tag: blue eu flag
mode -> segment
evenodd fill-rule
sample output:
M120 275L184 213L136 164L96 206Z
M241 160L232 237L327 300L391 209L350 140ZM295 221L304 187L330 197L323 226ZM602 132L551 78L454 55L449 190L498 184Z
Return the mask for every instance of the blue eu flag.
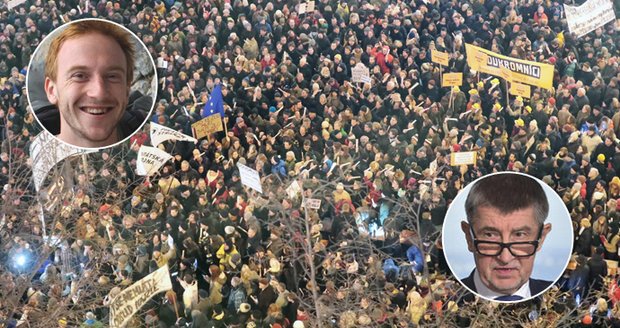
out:
M224 113L223 98L220 84L217 84L214 88L208 100L205 104L200 115L204 118L208 117L212 115L219 114L222 118L226 115Z

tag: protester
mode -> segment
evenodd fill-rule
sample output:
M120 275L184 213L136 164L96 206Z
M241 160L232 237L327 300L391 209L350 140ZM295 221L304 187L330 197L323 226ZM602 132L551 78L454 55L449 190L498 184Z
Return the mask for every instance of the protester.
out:
M25 3L0 14L0 183L4 218L1 230L0 301L23 282L20 273L27 268L11 265L10 256L26 251L47 256L42 236L57 236L68 245L46 259L67 275L35 275L33 293L18 300L16 311L0 306L0 318L23 324L48 308L63 307L63 325L76 326L109 321L108 305L122 289L168 263L174 290L156 295L130 320L138 326L204 325L250 327L311 327L317 323L317 308L327 321L342 326L389 326L409 322L426 326L442 315L460 326L472 321L467 310L481 305L457 288L444 260L438 240L445 210L463 187L484 174L507 170L523 172L544 180L565 199L574 222L576 267L567 269L564 282L557 283L571 306L546 306L546 314L566 314L579 305L579 316L594 306L590 320L618 322L617 306L604 313L617 288L617 275L604 275L602 259L617 258L620 155L618 139L620 116L618 56L620 30L614 21L580 37L570 33L560 2L496 1L465 3L432 1L351 3L315 0L315 11L300 13L300 5L283 2L177 2L35 1L31 9ZM55 214L44 213L48 226L42 231L34 188L28 184L31 175L29 147L40 129L28 107L24 86L29 57L45 35L65 22L88 17L105 18L125 25L141 38L158 64L160 90L151 121L189 135L216 86L221 86L225 130L193 142L167 140L158 146L174 157L148 179L137 174L137 153L142 145L151 145L147 129L135 135L126 144L87 156L87 161L65 175L66 197ZM474 71L467 60L466 43L507 56L552 65L552 87L531 86L531 97L509 95L502 77ZM262 196L242 183L238 163L258 171L263 189ZM287 190L297 180L303 196L322 200L318 211L303 206L300 194L289 198ZM477 151L476 164L450 166L452 152ZM463 85L442 88L442 73L463 72ZM360 63L368 67L367 83L352 82L353 69ZM448 65L433 63L433 48L448 54ZM97 289L71 282L85 276L96 277ZM13 239L20 234L34 238ZM576 325L582 317L570 317Z

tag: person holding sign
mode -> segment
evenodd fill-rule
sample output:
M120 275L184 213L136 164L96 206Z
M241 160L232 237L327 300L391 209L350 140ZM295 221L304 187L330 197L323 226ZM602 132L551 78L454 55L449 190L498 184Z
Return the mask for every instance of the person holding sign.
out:
M539 182L525 175L505 173L485 177L474 184L465 202L467 221L461 221L461 228L467 240L468 250L474 254L475 268L469 276L461 279L462 283L472 291L488 299L499 301L518 301L528 299L545 291L553 282L530 278L536 253L542 248L546 237L551 230L551 223L545 223L549 210L549 204L545 193Z

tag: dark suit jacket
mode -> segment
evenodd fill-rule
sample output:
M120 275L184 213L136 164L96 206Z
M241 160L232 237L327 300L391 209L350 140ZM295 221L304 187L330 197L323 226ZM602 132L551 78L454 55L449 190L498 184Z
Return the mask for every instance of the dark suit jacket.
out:
M530 278L529 280L530 294L533 296L539 294L552 284L554 282L550 281L541 280ZM461 280L462 283L470 289L475 292L477 292L474 281L474 274L475 270L473 270L469 276Z

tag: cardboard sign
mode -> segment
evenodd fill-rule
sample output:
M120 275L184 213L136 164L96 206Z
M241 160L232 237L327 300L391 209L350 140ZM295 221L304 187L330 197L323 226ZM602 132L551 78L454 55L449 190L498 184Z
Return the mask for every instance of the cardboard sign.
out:
M158 124L153 122L150 123L150 129L151 143L154 147L165 141L169 140L186 141L196 142L198 141L194 138L186 135L180 132L170 128Z
M306 7L306 11L307 13L311 13L315 11L315 1L308 1Z
M511 83L510 90L509 88L509 93L516 96L520 96L524 98L530 98L531 96L531 87L528 85L517 83Z
M220 115L212 115L192 124L192 128L194 132L195 139L201 139L213 133L219 132L224 130L222 122Z
M356 83L359 82L364 83L368 83L370 80L369 68L362 64L363 63L358 63L356 66L351 69L352 75L352 79L351 77L352 82Z
M431 58L432 62L445 66L449 66L449 54L447 53L435 50L431 50Z
M468 165L472 165L476 163L477 152L473 151L469 151L467 152L463 152L451 153L450 160L450 165L455 166Z
M463 81L463 76L462 72L459 72L455 73L447 73L443 74L442 83L442 87L446 87L461 86Z
M259 173L255 170L251 168L240 163L236 163L240 173L240 177L242 184L251 188L261 193L262 193L262 182L261 184Z
M136 167L136 174L144 176L151 176L156 172L169 160L174 157L166 152L158 148L142 145L139 150Z
M305 201L304 206L309 209L313 209L317 210L320 209L321 204L321 200L320 199L306 198Z
M122 291L113 299L109 306L110 310L110 327L121 327L125 325L137 311L155 295L161 292L167 291L172 289L172 285L169 272L168 265L165 265Z

